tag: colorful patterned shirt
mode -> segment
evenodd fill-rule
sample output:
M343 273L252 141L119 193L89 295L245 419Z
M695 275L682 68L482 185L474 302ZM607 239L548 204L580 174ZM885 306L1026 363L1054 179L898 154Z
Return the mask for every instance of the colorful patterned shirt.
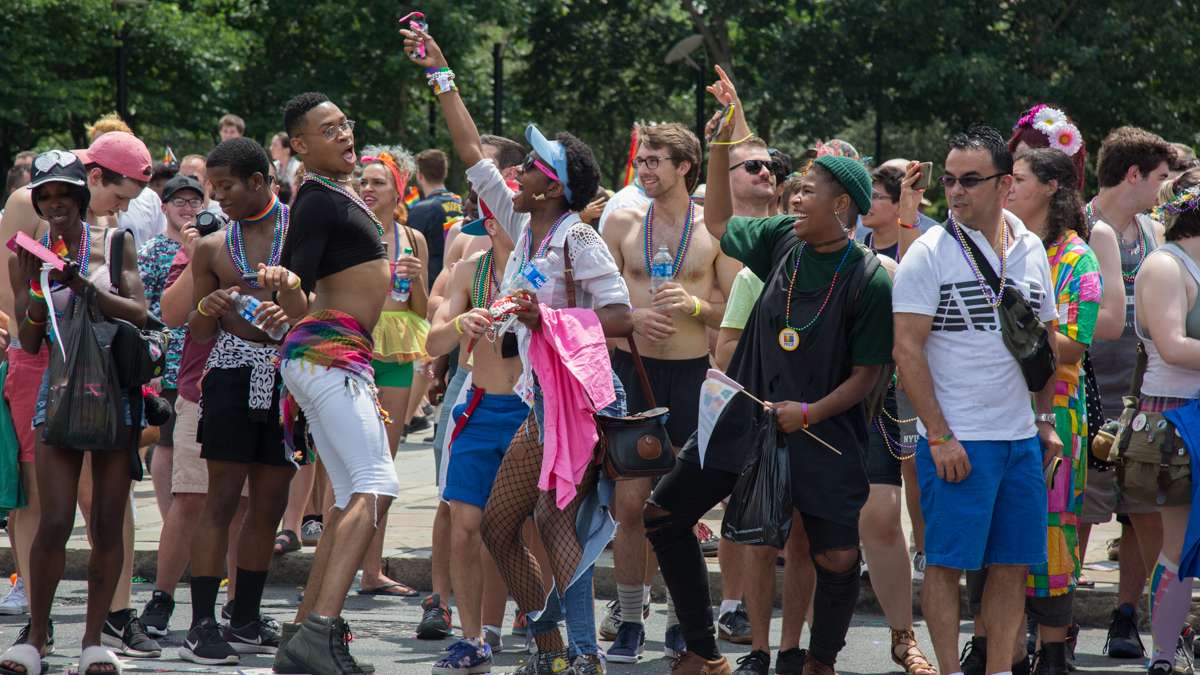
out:
M163 234L148 241L142 246L138 256L138 266L145 291L148 313L161 321L161 298L168 285L168 276L174 259L181 247L180 243ZM161 381L163 390L175 389L184 340L187 334L186 326L171 330L165 369Z
M1080 362L1058 364L1054 404L1057 432L1063 444L1062 463L1048 492L1048 563L1032 566L1027 579L1027 595L1041 597L1062 595L1073 589L1081 567L1078 534L1078 523L1082 508L1087 469L1087 417ZM1099 264L1093 252L1076 232L1068 230L1047 251L1059 314L1058 332L1085 347L1092 342L1103 290Z

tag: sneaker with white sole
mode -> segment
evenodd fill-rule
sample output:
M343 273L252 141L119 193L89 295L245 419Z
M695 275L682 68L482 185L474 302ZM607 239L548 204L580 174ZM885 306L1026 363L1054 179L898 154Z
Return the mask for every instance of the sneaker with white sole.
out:
M0 615L11 616L23 615L29 613L29 608L28 601L25 589L25 583L23 577L18 577L15 584L11 587L9 591L0 602Z
M472 639L460 639L449 646L446 650L446 654L432 665L432 675L471 675L490 672L492 668L492 653L490 647L484 642Z
M260 619L239 627L233 627L232 623L222 628L222 638L239 654L276 654L280 644L280 633L270 627L268 623Z
M316 546L323 533L323 525L322 521L310 520L302 523L301 533L301 537L303 545L308 546Z
M236 650L224 639L220 625L214 619L206 618L190 629L179 652L180 659L203 665L235 665L239 663L239 656Z
M499 629L484 626L483 631L484 641L488 644L493 654L498 654L503 653L504 649L503 637Z
M912 576L915 581L923 581L926 567L926 557L924 551L918 551L914 553L912 560Z
M109 613L102 630L101 644L111 649L117 654L132 658L159 658L162 651L160 645L150 637L135 610L127 609Z

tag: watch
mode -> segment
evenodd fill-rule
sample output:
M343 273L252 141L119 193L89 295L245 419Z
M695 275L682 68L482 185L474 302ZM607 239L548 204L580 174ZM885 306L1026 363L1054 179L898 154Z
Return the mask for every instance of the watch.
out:
M1053 413L1039 413L1035 415L1035 423L1048 423L1056 426L1056 415Z

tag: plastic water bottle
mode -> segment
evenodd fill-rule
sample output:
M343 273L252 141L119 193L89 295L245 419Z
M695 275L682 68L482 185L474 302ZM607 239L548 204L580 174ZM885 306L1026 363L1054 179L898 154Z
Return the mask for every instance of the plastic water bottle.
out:
M548 251L545 256L536 258L525 264L515 282L515 288L526 290L536 294L548 281L547 272L553 269L559 259L558 255L552 251Z
M672 280L674 260L666 245L660 245L651 262L650 275L650 292L652 296L666 283Z
M405 276L398 276L396 279L390 294L392 300L399 302L404 302L409 300L411 293L411 280ZM405 255L411 255L413 251L410 247L405 247L403 251Z
M235 291L230 294L239 315L252 325L261 329L274 340L281 340L290 329L290 324L286 323L271 330L264 329L254 314L261 304L260 300L250 295L242 294Z

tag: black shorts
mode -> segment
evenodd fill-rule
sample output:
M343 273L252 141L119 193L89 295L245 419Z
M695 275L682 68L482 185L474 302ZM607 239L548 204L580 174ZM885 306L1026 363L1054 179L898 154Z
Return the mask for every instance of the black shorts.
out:
M899 411L895 389L889 389L885 399L885 414L881 413L876 419L870 421L868 431L867 466L869 483L873 485L877 484L902 486L901 457L909 457L914 450L911 446L916 442L915 424L911 423L902 425L894 421L912 418L911 406L905 406L907 410ZM882 421L882 432L880 427Z
M160 447L168 448L173 447L173 440L176 418L174 409L178 394L178 389L165 389L160 392L159 396L168 402L170 410L168 421L159 427L160 433L160 437L156 445Z
M249 385L252 368L210 369L202 381L202 412L197 435L201 446L201 458L209 460L282 466L291 466L284 444L279 408L279 391L280 375L276 370L270 409L251 411L249 403Z
M669 407L670 413L666 426L672 444L676 447L681 447L698 427L698 418L700 391L710 365L709 358L705 356L692 359L676 360L655 359L642 357L643 362L657 406ZM643 393L632 355L617 348L612 355L613 369L625 387L627 399L627 409L631 414L648 410L650 406Z

